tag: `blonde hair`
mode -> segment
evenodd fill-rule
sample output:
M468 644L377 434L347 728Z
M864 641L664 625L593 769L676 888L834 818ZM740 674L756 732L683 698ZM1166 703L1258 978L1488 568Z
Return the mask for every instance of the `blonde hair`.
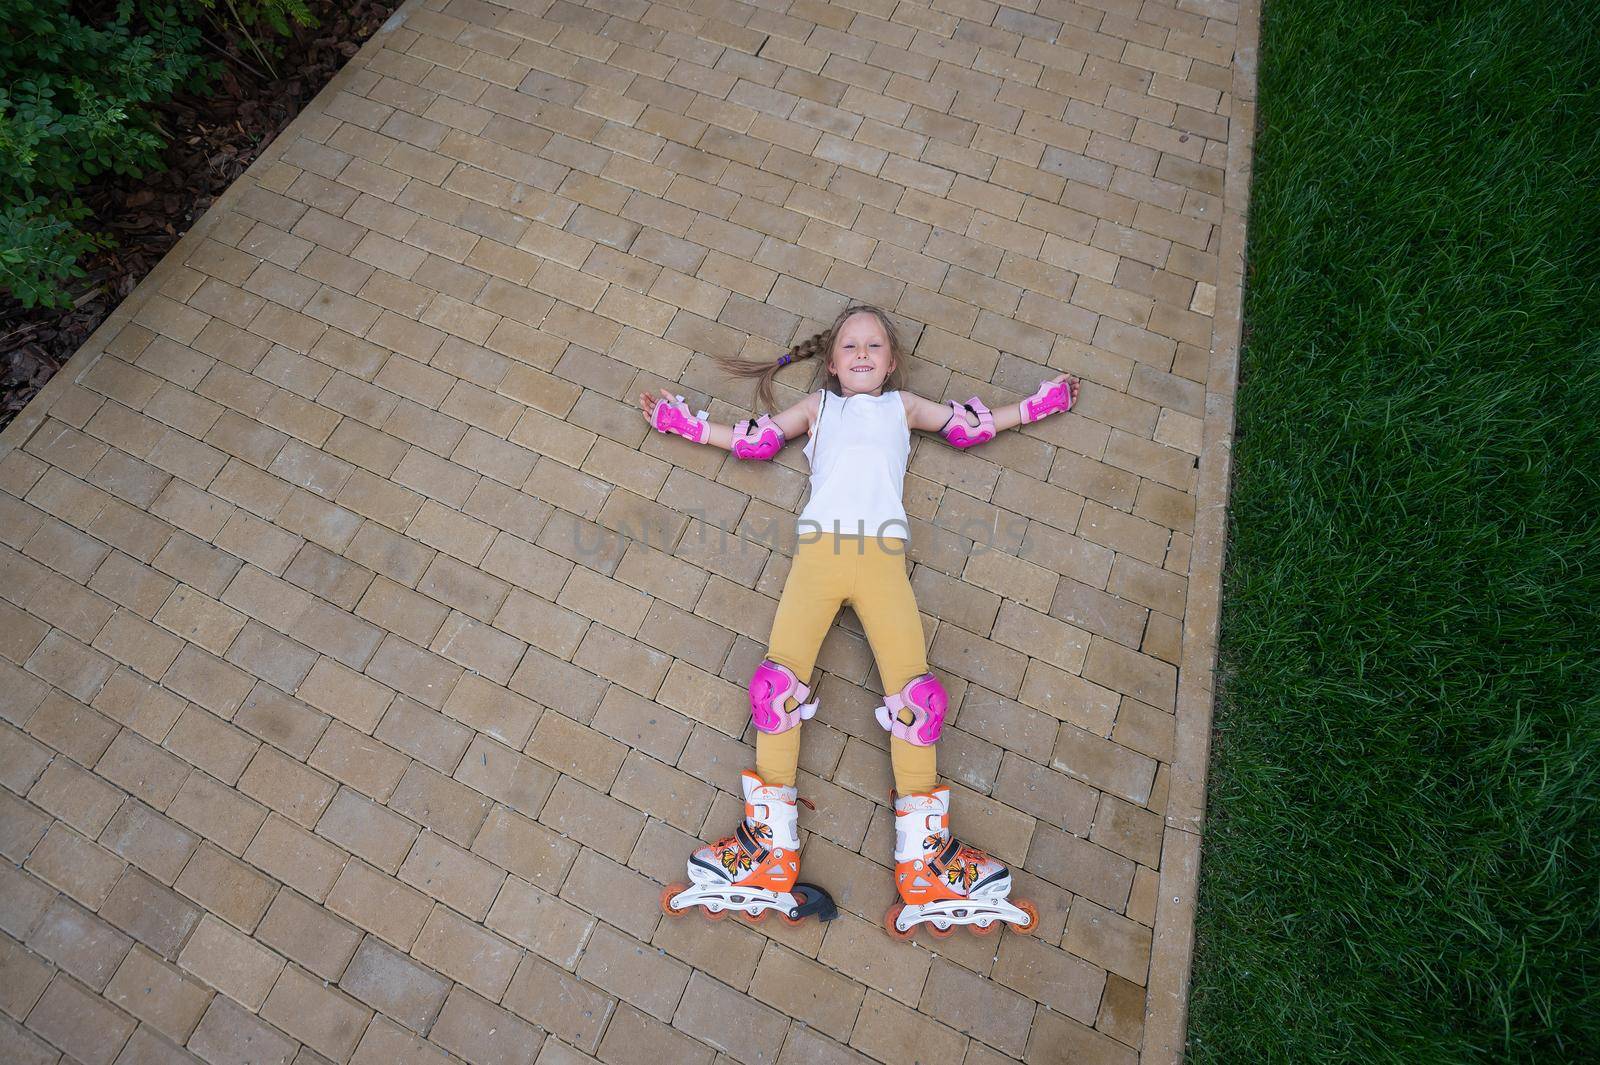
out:
M839 379L827 364L832 354L835 341L844 322L853 315L863 312L875 316L883 329L888 341L890 356L894 364L883 385L885 392L903 388L904 355L897 332L887 313L874 305L857 304L846 307L827 328L793 345L786 354L771 362L758 362L735 357L713 355L714 362L730 376L757 379L758 409L769 412L774 408L773 382L778 371L792 362L823 355L823 365L819 376L823 387L837 395L843 395ZM812 387L816 386L818 380L814 377Z

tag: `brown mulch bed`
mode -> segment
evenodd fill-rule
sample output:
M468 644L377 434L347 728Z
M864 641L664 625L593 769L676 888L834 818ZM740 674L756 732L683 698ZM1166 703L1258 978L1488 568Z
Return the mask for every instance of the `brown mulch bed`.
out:
M229 58L207 97L183 95L157 109L161 127L178 133L164 151L164 170L135 178L113 175L79 192L95 216L84 228L112 235L115 245L79 261L89 276L78 280L76 304L67 310L24 309L15 300L0 294L0 428L9 422L98 327L199 217L396 9L402 0L312 0L307 4L319 24L296 30L273 63L278 77L270 77L249 49L232 40L223 47Z

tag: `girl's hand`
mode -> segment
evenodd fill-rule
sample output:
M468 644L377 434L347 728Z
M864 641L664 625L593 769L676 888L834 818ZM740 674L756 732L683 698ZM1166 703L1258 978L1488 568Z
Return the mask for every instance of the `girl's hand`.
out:
M675 396L663 387L658 389L659 395L653 396L647 392L641 392L639 396L639 405L647 421L654 425L655 411L658 403L664 401L671 401Z

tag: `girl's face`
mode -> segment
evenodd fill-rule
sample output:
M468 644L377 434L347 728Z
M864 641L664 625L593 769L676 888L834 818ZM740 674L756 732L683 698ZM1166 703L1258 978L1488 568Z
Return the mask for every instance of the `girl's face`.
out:
M830 369L839 379L841 391L844 395L878 393L895 366L886 332L874 314L858 313L849 317L840 327L829 362Z

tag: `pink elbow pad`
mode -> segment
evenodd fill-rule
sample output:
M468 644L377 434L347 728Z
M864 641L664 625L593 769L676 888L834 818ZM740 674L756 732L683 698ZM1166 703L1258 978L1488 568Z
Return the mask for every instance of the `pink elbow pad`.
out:
M786 440L784 433L769 414L763 414L757 419L747 419L735 424L732 451L737 458L744 460L770 460L780 451Z
M671 401L664 400L657 403L652 424L657 431L679 435L695 443L705 443L708 423L706 410L702 410L695 415L691 415L682 395L678 395Z
M1051 414L1068 411L1072 404L1071 389L1066 381L1047 382L1041 384L1034 394L1021 402L1021 418L1024 423L1035 422Z
M977 396L973 396L964 404L953 401L948 401L953 413L941 432L948 443L957 448L964 449L980 444L994 437L995 433L993 414ZM977 416L980 425L975 429L968 424L967 417L969 412Z

